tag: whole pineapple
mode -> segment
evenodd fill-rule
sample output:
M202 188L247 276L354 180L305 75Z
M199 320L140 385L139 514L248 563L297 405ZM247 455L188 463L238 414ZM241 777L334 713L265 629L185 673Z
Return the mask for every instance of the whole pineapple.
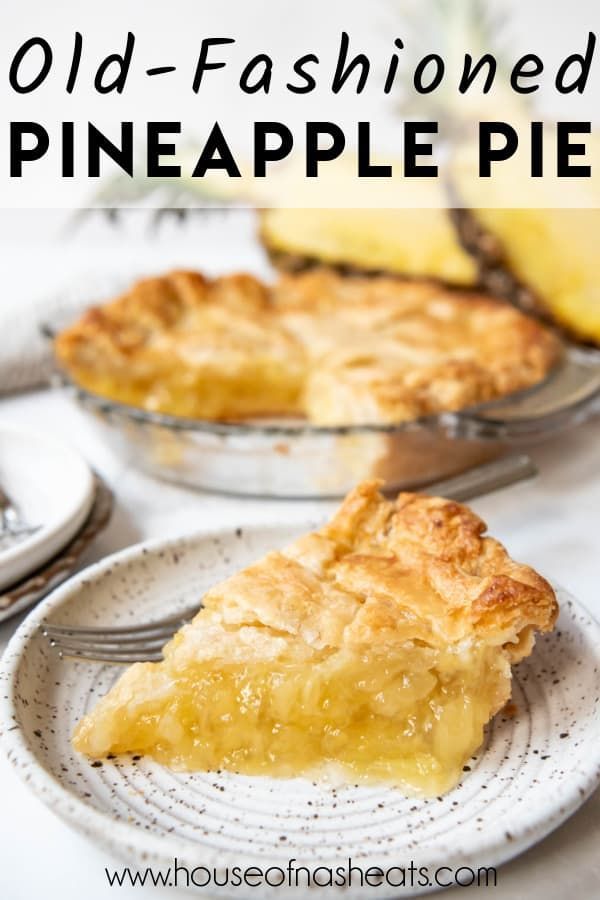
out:
M552 180L534 182L518 164L503 164L503 172L486 181L483 193L476 177L475 146L477 122L491 116L515 124L524 132L531 117L529 96L517 95L507 85L511 65L517 61L508 54L508 5L487 0L391 0L389 7L397 32L402 34L405 46L398 82L410 85L415 66L425 54L436 51L446 60L446 78L433 94L418 97L408 89L396 101L399 114L438 121L448 159L451 194L460 209L445 210L447 197L440 192L439 209L321 210L272 210L263 214L261 237L277 263L297 266L309 262L336 263L352 269L385 270L401 275L431 277L466 286L477 284L533 313L555 322L573 338L600 345L600 255L596 247L600 230L600 191L592 184L586 184L580 197L571 189L573 209L557 209ZM493 53L498 63L495 84L487 96L475 89L462 96L455 90L467 51L476 60L485 53ZM596 170L600 172L600 134L588 140L588 155L597 161ZM520 198L520 208L502 208L507 193Z

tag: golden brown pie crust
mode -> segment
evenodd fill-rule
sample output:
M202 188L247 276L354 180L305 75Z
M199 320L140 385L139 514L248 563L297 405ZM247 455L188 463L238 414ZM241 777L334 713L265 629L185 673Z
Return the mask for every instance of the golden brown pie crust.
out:
M55 344L58 361L82 387L117 401L168 414L217 420L284 415L301 416L320 425L394 423L473 405L525 389L543 380L560 356L560 343L550 331L511 307L479 294L462 293L424 282L405 282L392 278L343 277L325 269L298 275L285 275L271 287L249 275L231 275L211 280L198 273L181 271L137 282L127 293L104 306L90 310L81 320L58 336Z
M467 507L451 500L401 492L394 502L379 494L379 482L363 482L349 494L329 524L301 538L282 551L269 553L264 559L210 590L203 599L205 609L216 613L225 625L253 625L292 635L314 649L326 647L392 645L420 639L431 646L440 646L478 638L489 644L508 646L513 663L530 651L521 645L524 632L552 630L558 610L553 588L530 567L513 561L499 542L485 534L486 524Z

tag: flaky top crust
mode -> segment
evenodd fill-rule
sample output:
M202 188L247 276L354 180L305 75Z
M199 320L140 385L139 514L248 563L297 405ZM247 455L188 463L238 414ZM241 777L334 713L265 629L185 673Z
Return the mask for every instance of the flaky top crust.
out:
M534 633L552 630L559 609L551 586L530 567L514 562L499 542L485 535L486 526L470 509L452 501L402 492L393 502L380 496L377 482L365 482L350 493L327 526L304 536L281 551L274 552L210 590L204 597L204 610L177 635L166 654L185 665L192 658L263 658L292 652L299 656L326 649L383 650L414 641L435 648L456 647L458 652L474 641L505 648L512 662L531 652Z
M58 360L83 387L119 400L166 413L220 419L283 414L303 415L318 425L405 421L440 411L456 409L502 396L542 381L560 355L560 344L548 330L514 309L481 295L460 293L433 284L386 278L343 277L324 270L300 275L286 275L270 287L250 275L232 275L210 280L198 273L181 271L137 282L124 296L89 312L55 341ZM212 405L205 400L212 390L217 395L217 383L230 385L227 398ZM243 394L244 404L235 402Z

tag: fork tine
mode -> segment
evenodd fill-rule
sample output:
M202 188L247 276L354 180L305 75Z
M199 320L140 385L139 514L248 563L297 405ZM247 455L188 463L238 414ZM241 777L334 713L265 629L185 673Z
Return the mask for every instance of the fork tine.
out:
M113 663L116 664L129 664L137 662L160 662L163 658L162 653L156 651L132 653L124 653L117 655L113 652L108 652L81 650L82 651L69 650L65 652L58 650L60 658L72 658L78 660Z
M125 651L148 650L161 649L172 635L167 636L166 641L164 637L156 637L148 640L142 637L136 639L119 642L112 640L94 640L78 639L74 640L67 638L49 638L50 645L60 649L89 650L99 649L105 652L112 652L121 650Z
M102 662L123 664L148 661L153 662L163 660L162 648L180 627L191 620L201 608L200 604L163 619L141 625L121 626L113 628L68 626L59 624L43 623L40 627L40 631L52 648L60 657Z
M141 625L135 625L106 628L88 626L84 627L45 623L40 627L43 634L48 637L57 636L83 637L112 636L118 638L139 635L149 636L154 632L167 632L172 634L179 626L191 620L202 606L198 604L175 615Z
M63 641L76 641L80 643L108 643L119 644L131 642L157 640L162 638L163 642L173 635L183 621L147 630L137 629L118 633L110 629L97 629L96 631L71 629L62 627L54 628L44 626L41 633L50 640Z

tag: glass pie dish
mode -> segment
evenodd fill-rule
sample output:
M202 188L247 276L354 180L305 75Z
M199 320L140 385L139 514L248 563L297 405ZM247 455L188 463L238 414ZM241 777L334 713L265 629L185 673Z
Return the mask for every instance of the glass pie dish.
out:
M505 398L457 412L445 413L395 425L317 427L300 420L282 419L225 423L172 416L123 405L80 388L61 370L55 379L70 390L84 410L92 415L108 441L131 459L132 450L140 467L154 476L200 489L236 495L289 498L334 498L346 494L356 483L369 478L384 479L386 490L415 489L454 475L575 426L600 409L600 352L568 346L562 361L541 384ZM45 334L52 338L56 329L45 327Z

